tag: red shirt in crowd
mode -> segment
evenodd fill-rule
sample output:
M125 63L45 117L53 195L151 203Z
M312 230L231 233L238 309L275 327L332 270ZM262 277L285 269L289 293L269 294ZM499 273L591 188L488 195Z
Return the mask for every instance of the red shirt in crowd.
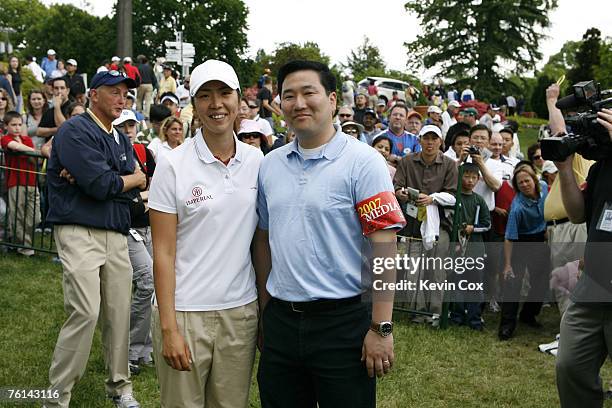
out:
M136 81L140 74L137 67L134 66L129 63L124 63L124 67L126 72L126 75L132 79Z
M495 194L495 206L505 210L509 213L510 211L511 204L515 195L515 191L507 180L503 180L500 188ZM505 235L506 226L508 219L507 215L505 217L493 212L492 215L492 227L495 232L501 235Z
M7 167L6 172L7 186L9 189L18 185L23 186L36 186L36 173L35 175L36 168L35 164L30 159L30 157L23 155L17 156L5 153L5 162ZM31 138L27 136L20 136L8 134L0 139L0 145L5 152L11 150L7 145L12 141L18 141L21 137L21 143L34 149L34 146Z

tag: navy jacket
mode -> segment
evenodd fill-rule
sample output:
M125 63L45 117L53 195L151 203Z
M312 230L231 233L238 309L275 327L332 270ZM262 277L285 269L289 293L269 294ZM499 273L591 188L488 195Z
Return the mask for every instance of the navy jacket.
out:
M124 184L120 176L132 174L135 168L135 158L128 137L118 131L120 144L116 142L114 137L100 128L88 114L84 113L68 120L60 128L54 138L51 156L47 167L49 204L48 221L55 224L74 224L115 231L127 234L130 227L130 214L129 203L138 192L137 188L122 194ZM65 178L61 178L59 174L64 168L76 179L75 184L70 184Z

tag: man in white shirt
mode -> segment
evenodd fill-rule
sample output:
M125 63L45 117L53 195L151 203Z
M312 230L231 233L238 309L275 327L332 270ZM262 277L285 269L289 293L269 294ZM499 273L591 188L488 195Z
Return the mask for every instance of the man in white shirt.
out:
M179 106L181 109L185 107L189 104L190 100L190 95L189 91L190 85L190 76L186 75L184 79L182 84L177 87L176 94L179 99Z
M26 59L26 63L27 61L26 67L32 72L35 77L37 81L42 82L40 83L44 82L45 74L45 73L40 66L36 61L36 58L32 56L27 56Z
M448 129L458 121L455 118L456 112L460 109L461 105L457 100L451 100L448 104L447 110L442 113L442 126L441 131L442 129L443 139L445 140Z
M191 75L191 95L194 107L202 123L201 129L187 142L169 152L157 167L150 189L149 202L154 249L154 276L156 301L154 306L152 328L155 357L160 387L161 407L247 407L258 325L257 294L250 253L250 248L258 217L256 212L257 180L262 151L237 140L232 129L240 106L239 81L233 68L223 61L209 60L194 69Z

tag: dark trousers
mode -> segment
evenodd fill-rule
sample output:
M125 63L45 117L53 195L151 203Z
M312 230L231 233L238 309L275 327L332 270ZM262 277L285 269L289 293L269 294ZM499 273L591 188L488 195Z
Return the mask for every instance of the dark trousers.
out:
M515 277L503 281L503 293L502 316L499 329L507 329L512 332L516 328L522 284L525 272L529 270L529 278L530 290L520 313L521 320L532 321L539 313L546 295L550 277L550 250L547 244L543 241L544 237L542 233L540 241L525 242L522 240L513 244L512 257L512 267Z
M293 311L285 303L271 298L262 315L264 343L259 364L258 379L262 408L309 408L317 406L321 408L332 408L343 407L352 408L363 407L374 408L376 404L376 379L368 377L365 365L361 360L363 341L371 323L371 314L368 306L361 302L341 306L334 310L322 312L302 313Z

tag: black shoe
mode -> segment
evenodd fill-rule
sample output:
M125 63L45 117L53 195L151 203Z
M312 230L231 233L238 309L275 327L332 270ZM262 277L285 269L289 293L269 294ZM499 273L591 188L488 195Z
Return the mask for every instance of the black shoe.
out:
M519 318L519 321L523 324L535 329L539 329L543 328L543 325L540 323L534 318Z
M130 360L129 363L129 367L130 375L136 375L140 374L141 370L140 366L138 365L138 361L136 360Z
M512 338L513 332L512 330L505 328L500 330L498 334L498 337L500 341L506 341Z

